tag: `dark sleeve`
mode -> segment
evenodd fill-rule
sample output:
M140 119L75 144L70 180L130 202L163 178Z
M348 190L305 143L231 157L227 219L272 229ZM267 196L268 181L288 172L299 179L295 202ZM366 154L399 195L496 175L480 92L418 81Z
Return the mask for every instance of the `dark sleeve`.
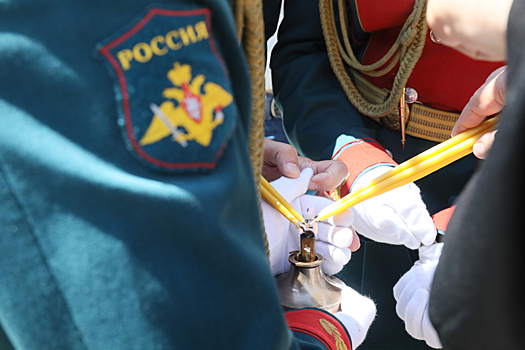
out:
M0 326L0 349L3 350L14 350L14 349L10 341L4 331L1 325Z
M372 138L376 135L370 130L366 129L361 116L351 104L334 74L329 63L321 27L317 0L285 0L284 18L279 28L278 42L273 50L271 62L273 89L277 102L283 113L284 128L290 141L298 150L301 155L314 159L330 159L334 151L336 140L341 134L348 134L357 139Z
M431 292L429 309L432 322L437 330L445 349L523 349L525 345L525 333L523 329L525 310L525 282L524 278L525 256L523 249L525 245L523 202L525 175L524 171L525 157L525 145L523 140L525 133L525 30L525 0L515 0L511 10L508 29L508 71L507 102L495 141L483 168L474 177L460 197L456 210L448 226L444 250L437 269Z
M265 39L268 40L276 31L279 19L281 4L281 0L263 0L263 10L265 30Z

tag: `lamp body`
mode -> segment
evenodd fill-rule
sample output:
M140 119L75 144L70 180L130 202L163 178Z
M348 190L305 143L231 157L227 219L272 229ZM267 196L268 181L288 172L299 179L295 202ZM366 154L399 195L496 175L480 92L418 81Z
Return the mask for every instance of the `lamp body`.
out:
M285 311L293 310L306 307L316 307L332 313L340 311L341 295L341 291L345 286L344 282L332 276L330 278L322 273L321 266L324 260L323 256L317 253L315 255L315 260L310 262L303 262L299 260L300 255L299 251L292 251L289 256L289 260L291 264L289 272L276 276L281 302Z

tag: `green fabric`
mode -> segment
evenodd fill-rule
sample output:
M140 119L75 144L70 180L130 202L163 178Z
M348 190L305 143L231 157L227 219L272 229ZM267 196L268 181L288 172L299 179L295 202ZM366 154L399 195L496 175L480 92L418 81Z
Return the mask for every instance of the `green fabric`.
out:
M209 8L211 30L217 55L208 59L223 60L223 87L235 97L233 104L223 110L226 119L234 118L234 124L212 170L170 169L153 166L130 149L125 127L117 122L123 113L122 88L96 48L124 33L148 13L151 4L147 0L115 1L29 1L5 1L0 7L0 199L0 323L15 349L285 349L297 348L291 332L287 329L264 249L247 143L251 112L250 83L243 54L237 42L228 1L155 1L157 7L179 11ZM149 76L147 72L167 72L170 67L152 59L140 80L128 82L133 119L140 108L148 122L153 117L146 107L132 104L165 82ZM189 59L193 52L180 50L171 54L179 62ZM164 16L161 24L172 23L174 29L180 28L181 18ZM162 145L176 147L177 143L165 138ZM206 67L192 66L194 76ZM138 135L144 131L132 129Z
M0 350L12 350L14 349L10 341L7 337L5 333L1 327L0 328Z

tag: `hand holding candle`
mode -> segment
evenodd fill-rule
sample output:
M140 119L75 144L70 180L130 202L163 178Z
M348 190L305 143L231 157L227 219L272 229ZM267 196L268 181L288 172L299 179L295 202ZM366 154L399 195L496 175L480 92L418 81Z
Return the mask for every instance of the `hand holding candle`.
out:
M498 119L499 118L495 117L486 121L475 128L466 131L446 141L435 146L413 158L395 167L390 171L377 178L324 209L319 214L315 219L314 222L323 220L341 211L349 208L363 201L396 188L417 180L463 157L472 152L472 147L478 138L491 130L495 129Z
M485 117L491 115L501 112L506 102L506 85L507 67L503 66L496 70L488 77L486 81L473 95L463 110L452 131L452 137L464 131L477 126L484 121ZM473 153L477 158L484 159L494 140L496 130L482 136L481 138L477 140L473 148Z
M359 247L359 240L350 226L353 221L353 212L346 209L326 222L317 224L313 228L316 235L316 251L325 258L322 269L327 274L333 274L339 271L349 261L351 254L350 246L354 250ZM288 261L289 251L299 250L299 231L294 223L264 200L262 206L264 218L264 224L269 244L271 269L275 275L286 272L290 265ZM304 218L311 221L318 212L332 202L329 199L317 196L305 195L310 180L313 175L312 169L308 168L303 170L298 178L292 179L283 177L271 183L273 188Z

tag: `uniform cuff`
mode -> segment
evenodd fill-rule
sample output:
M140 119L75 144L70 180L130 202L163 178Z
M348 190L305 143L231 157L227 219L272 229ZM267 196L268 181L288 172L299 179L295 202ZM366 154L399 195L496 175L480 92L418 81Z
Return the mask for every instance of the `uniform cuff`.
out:
M334 160L338 160L343 162L348 166L349 174L345 182L341 185L340 190L333 190L338 192L337 195L331 194L333 199L338 196L343 197L349 193L353 183L360 175L370 168L381 165L392 166L397 165L382 146L373 139L360 139L348 143L339 148L332 158Z
M439 234L443 234L444 235L446 231L448 223L456 207L455 205L451 207L450 207L439 212L433 215L432 218L437 229Z
M330 313L320 309L310 308L305 308L284 313L289 327L301 341L323 347L330 350L338 350L345 349L352 350L352 345L350 337L346 329L340 321Z

